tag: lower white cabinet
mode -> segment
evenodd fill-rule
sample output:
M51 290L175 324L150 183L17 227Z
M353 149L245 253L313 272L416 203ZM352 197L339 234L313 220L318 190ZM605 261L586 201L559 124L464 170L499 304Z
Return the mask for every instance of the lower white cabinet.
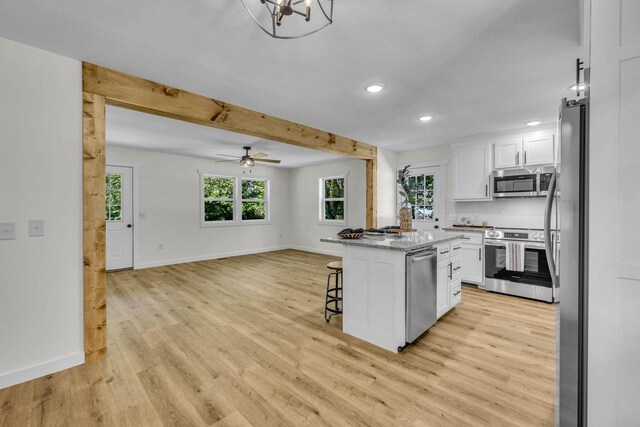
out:
M484 261L483 245L479 245L463 243L462 246L462 253L461 260L462 270L461 277L462 281L479 285L483 285L484 281L483 267Z
M460 239L450 243L436 247L437 253L437 317L439 318L460 302L461 293L454 294L456 291L451 290L457 287L460 291L462 269L461 258L462 247Z

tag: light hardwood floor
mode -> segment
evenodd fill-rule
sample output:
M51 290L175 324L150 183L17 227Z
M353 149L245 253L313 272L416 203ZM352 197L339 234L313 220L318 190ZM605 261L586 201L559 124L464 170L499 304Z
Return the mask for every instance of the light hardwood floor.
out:
M108 358L0 391L0 426L181 425L254 426L353 425L384 426L494 425L553 425L555 306L464 287L461 304L445 316L415 345L396 355L342 334L339 315L327 325L322 317L327 263L336 258L289 250L270 253L142 270L108 274Z

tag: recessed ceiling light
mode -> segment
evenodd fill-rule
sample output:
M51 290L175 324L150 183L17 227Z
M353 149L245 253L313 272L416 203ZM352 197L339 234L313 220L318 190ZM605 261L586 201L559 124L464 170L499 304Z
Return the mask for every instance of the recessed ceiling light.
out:
M377 93L381 91L385 88L385 85L382 83L373 83L367 86L366 86L365 90L370 93Z
M420 119L419 120L423 122L427 122L431 120L432 120L433 117L431 116L422 116L418 118Z
M530 121L525 124L528 126L537 126L541 124L541 121Z
M585 84L581 84L579 85L574 85L570 87L569 86L569 90L574 91L578 91L576 90L583 91L584 91L586 87L586 85Z

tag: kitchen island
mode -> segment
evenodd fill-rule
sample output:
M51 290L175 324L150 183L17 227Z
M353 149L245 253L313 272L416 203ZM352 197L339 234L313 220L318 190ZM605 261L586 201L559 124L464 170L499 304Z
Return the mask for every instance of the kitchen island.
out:
M439 231L410 233L406 237L366 236L361 239L350 240L337 237L321 239L323 242L343 245L343 332L393 352L398 352L429 328L435 321L458 303L461 296L460 268L461 236Z

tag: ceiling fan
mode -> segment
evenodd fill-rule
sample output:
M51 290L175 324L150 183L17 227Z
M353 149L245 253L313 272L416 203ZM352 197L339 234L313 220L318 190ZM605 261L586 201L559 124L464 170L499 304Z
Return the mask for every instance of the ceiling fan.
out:
M218 156L231 157L235 159L239 159L240 166L246 168L255 166L255 162L261 162L268 163L277 164L281 163L281 160L269 159L264 159L269 155L261 152L251 156L249 153L252 147L246 146L242 148L245 150L245 154L242 156L235 156L223 154L218 154ZM220 160L215 163L228 162L234 162L238 160Z

